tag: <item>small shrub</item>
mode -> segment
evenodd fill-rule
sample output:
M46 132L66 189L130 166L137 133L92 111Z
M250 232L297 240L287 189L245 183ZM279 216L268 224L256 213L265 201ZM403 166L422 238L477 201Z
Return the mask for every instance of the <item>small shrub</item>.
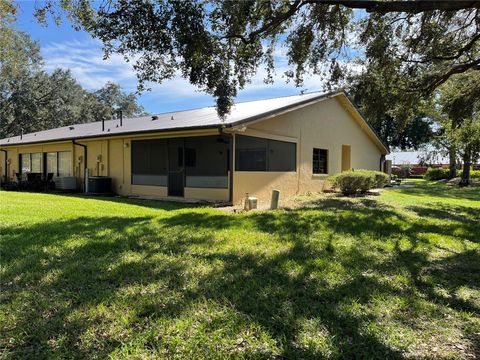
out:
M480 170L470 170L470 178L473 179L480 179ZM458 173L457 171L457 176L460 177L462 176L463 172L464 171L459 171Z
M389 179L388 175L386 173L379 171L374 171L375 183L375 188L383 188L388 183Z
M436 168L429 168L425 174L424 175L424 179L429 180L435 180L448 179L449 177L449 171L448 169Z
M470 177L476 179L480 179L480 170L471 170L470 173Z
M401 168L399 176L402 178L407 178L411 175L412 171L410 165L404 164L406 165L401 165Z
M378 171L360 170L352 170L350 171L346 171L333 176L331 179L332 187L335 189L339 189L345 195L353 195L359 192L364 193L369 190L378 187L383 187L388 180L388 176L385 174Z

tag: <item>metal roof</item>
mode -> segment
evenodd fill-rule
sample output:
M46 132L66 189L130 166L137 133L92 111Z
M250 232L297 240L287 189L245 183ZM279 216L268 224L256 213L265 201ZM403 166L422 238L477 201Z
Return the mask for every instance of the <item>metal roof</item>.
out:
M102 132L102 122L96 122L72 125L33 133L25 134L0 140L0 146L7 146L46 142L91 138L129 134L210 128L225 126L229 127L274 115L280 112L287 111L298 106L307 104L334 96L345 95L344 91L337 91L328 93L315 92L299 95L236 103L223 121L217 114L215 107L209 107L140 117L123 119L123 125L119 126L119 119L104 121L105 130Z

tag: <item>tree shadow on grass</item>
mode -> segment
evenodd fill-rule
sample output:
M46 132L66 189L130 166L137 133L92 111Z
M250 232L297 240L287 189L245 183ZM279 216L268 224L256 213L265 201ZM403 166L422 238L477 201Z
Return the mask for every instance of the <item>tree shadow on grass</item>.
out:
M467 187L449 186L442 184L438 184L434 185L415 185L414 187L404 188L398 188L393 190L405 195L418 196L424 196L441 198L443 199L448 198L455 199L476 200L480 200L480 187Z
M231 309L248 324L258 324L278 344L278 353L263 353L258 349L247 348L237 355L243 357L321 358L327 356L314 346L300 341L303 323L311 320L319 323L309 337L324 329L332 358L403 358L402 350L388 344L378 331L369 330L369 326L382 321L373 311L354 311L357 307L368 310L376 298L399 296L414 304L416 299L427 299L433 306L444 305L454 310L478 312L476 304L464 299L450 299L435 291L435 284L439 283L453 295L462 287L475 288L480 270L474 262L478 254L471 251L431 262L425 252L417 251L419 233L434 232L451 235L455 228L436 226L408 218L387 206L378 207L365 198L357 204L348 200L330 199L299 210L262 213L234 216L218 213L181 210L164 219L146 216L132 218L110 217L62 220L22 227L7 227L1 238L7 253L2 253L2 303L13 314L15 327L2 329L2 347L18 358L75 357L104 357L140 334L151 331L157 318L175 321L189 315L190 310L206 300ZM285 251L270 253L218 248L213 246L215 231L239 228L270 234L290 245ZM109 334L101 328L116 307L121 305L131 314L122 336ZM386 242L402 236L412 243L412 249L404 250L399 245L391 255L383 257L368 251L377 239ZM399 289L379 279L378 275L393 276L404 271L412 278L414 288ZM325 229L337 236L349 236L355 239L353 247L338 250L332 237L322 238ZM149 346L169 351L170 344L159 338L154 338ZM404 318L405 325L414 328L417 309L413 306L411 316ZM220 357L232 355L231 349L216 347L212 355ZM84 343L81 338L93 330L99 341ZM344 272L334 284L327 279L337 268ZM206 321L203 325L206 331L214 331L218 323ZM86 309L102 306L107 310L90 312ZM207 345L195 343L200 355ZM64 339L56 348L51 341L59 338ZM469 269L470 277L459 275ZM426 273L433 281L423 281Z
M150 284L155 281L160 282L165 291L176 291L184 287L182 274L185 270L186 263L165 256L158 259L157 255L173 253L182 254L193 244L206 246L211 239L199 234L192 234L186 239L170 238L168 232L162 232L153 225L153 217L137 217L133 218L111 217L92 218L82 217L75 219L53 221L21 227L15 226L2 228L1 260L2 272L0 278L2 293L0 302L6 311L15 317L14 328L2 328L1 345L5 350L12 350L15 358L43 358L52 356L60 350L63 357L77 357L105 356L115 347L121 346L119 340L109 339L97 348L92 344L79 346L80 337L96 323L101 322L99 318L75 315L76 310L101 304L114 298L118 292L132 286ZM63 338L61 349L57 349L50 343L57 337ZM142 298L138 293L131 302L143 307ZM173 309L177 306L173 301L163 307ZM147 309L139 314L146 317Z
M476 208L458 205L454 206L440 205L439 204L434 207L436 208L431 207L417 206L411 206L407 207L407 209L414 212L419 216L424 217L428 217L440 220L451 220L464 223L472 224L476 224L477 228L480 224L480 208Z
M109 195L102 196L98 195L90 195L81 193L77 194L55 193L49 193L49 195L73 199L83 199L120 204L130 205L153 209L168 211L172 211L182 209L200 208L208 206L209 204L200 202L196 203L190 202L172 201L157 199L147 199L136 197L132 197Z

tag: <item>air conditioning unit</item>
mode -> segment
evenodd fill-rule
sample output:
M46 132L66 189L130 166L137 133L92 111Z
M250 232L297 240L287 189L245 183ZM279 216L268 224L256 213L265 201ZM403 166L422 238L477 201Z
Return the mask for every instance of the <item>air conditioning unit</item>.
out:
M65 176L63 177L57 177L54 182L55 182L55 189L62 190L76 190L76 178L73 176Z

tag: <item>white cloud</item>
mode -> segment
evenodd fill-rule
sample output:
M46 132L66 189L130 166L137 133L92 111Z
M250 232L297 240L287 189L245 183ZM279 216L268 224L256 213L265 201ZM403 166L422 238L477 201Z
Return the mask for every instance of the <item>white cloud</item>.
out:
M92 40L85 42L75 40L61 43L52 43L42 47L42 54L45 60L45 66L48 72L56 68L67 68L71 70L74 76L79 82L83 86L88 89L97 89L101 87L108 81L120 83L126 90L131 91L135 89L136 85L136 78L131 66L121 56L114 54L109 58L104 61L101 45L98 41Z
M104 60L101 43L93 39L86 41L73 40L64 42L53 42L42 47L42 53L47 71L51 71L56 68L68 68L83 87L91 90L100 88L108 81L119 83L127 92L136 91L137 79L132 68L132 62L128 63L119 54L112 54L109 58ZM154 112L170 111L174 109L189 108L199 106L209 106L213 104L213 98L200 91L186 80L178 76L161 84L148 84L152 90L142 94L139 99L147 111ZM303 88L296 88L293 82L287 83L283 73L289 68L284 50L280 48L275 52L276 68L274 79L274 84L265 84L263 80L266 76L266 72L262 67L239 94L239 99L243 100L281 95L298 94L301 90L314 91L323 89L326 81L317 75L305 77Z

